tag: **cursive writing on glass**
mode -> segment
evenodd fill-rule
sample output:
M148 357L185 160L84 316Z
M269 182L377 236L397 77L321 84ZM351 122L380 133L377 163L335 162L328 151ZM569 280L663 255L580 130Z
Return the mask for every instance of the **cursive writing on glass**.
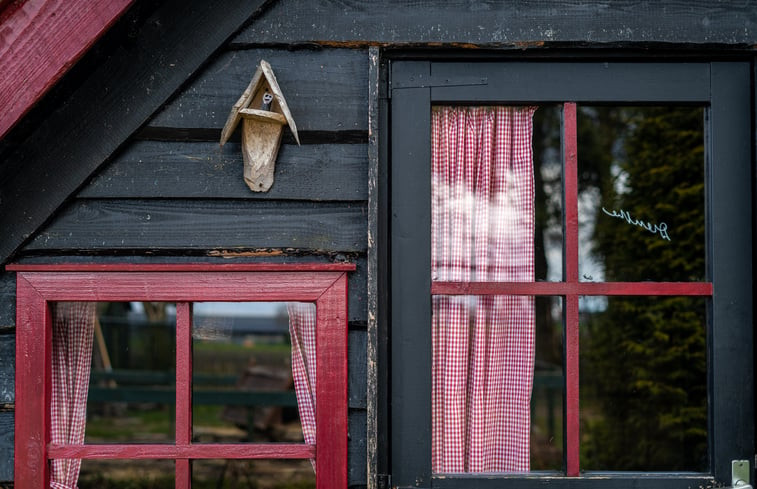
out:
M640 227L654 234L659 234L660 238L671 241L667 229L667 225L664 221L658 224L654 224L637 219L632 218L630 213L622 209L618 211L615 210L609 211L602 207L602 211L609 216L624 220L629 224Z

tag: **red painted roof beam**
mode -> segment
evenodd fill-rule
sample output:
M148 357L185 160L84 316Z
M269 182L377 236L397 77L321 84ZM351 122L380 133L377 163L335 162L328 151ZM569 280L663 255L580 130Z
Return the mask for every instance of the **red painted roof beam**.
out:
M0 13L0 108L0 139L4 136L30 109L126 10L134 0L33 0L4 2L0 0L0 8L5 7Z

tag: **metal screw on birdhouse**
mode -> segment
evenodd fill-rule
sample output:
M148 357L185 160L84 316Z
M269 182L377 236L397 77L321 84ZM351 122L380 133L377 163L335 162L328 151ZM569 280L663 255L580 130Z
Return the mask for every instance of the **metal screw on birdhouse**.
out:
M261 107L261 110L270 111L271 109L271 104L273 100L273 95L267 92L263 95Z

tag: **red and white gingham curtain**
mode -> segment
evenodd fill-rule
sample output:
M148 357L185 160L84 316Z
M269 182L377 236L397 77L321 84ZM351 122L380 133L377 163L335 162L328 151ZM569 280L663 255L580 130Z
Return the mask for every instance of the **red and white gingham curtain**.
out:
M95 320L95 302L62 302L54 304L52 311L53 323L51 423L51 443L56 444L82 444L84 440L86 420L86 408L92 357L92 349ZM51 461L50 488L55 489L76 489L81 463L79 459L64 459Z
M287 303L289 318L289 328L291 341L292 371L300 418L305 444L316 445L316 422L315 417L316 391L316 308L314 303L294 303Z
M534 184L531 142L533 107L435 107L432 116L432 279L436 281L493 282L534 280ZM535 314L533 296L434 296L433 303L432 469L435 473L529 471L530 402L533 378Z

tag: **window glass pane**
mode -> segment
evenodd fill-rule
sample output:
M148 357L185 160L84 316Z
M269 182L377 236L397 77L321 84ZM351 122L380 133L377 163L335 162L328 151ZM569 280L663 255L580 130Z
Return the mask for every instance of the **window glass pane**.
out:
M563 249L563 230L562 215L563 211L562 192L561 125L561 106L540 106L535 112L533 118L533 149L535 192L535 216L534 255L535 275L536 281L561 281L563 277L562 253Z
M437 473L472 472L519 472L531 470L558 470L562 468L562 432L564 376L562 365L562 305L559 297L497 296L433 296L433 386L432 390L433 470Z
M312 489L316 488L315 479L315 473L309 460L211 460L193 460L192 465L192 489L214 489L218 488L231 489Z
M175 462L171 460L160 460L142 459L140 460L83 460L81 464L81 470L78 482L78 489L173 489L175 485Z
M432 231L433 279L437 281L499 282L507 281L560 280L562 276L562 254L560 130L560 113L556 107L458 107L440 106L434 108L432 116Z
M707 299L698 297L596 297L582 299L580 305L581 358L580 373L581 467L586 470L692 471L707 471L707 392L705 327Z
M303 437L293 373L293 342L296 362L294 371L303 373L298 377L303 397L303 406L312 422L307 425L310 434L314 431L313 410L310 379L315 380L315 304L304 303L208 303L193 304L193 441L204 443L236 443L248 441L263 442L303 442ZM290 334L290 314L294 315L297 326L294 342ZM305 374L308 365L312 377Z
M51 432L55 443L140 442L169 443L174 441L175 365L175 306L169 303L115 302L62 302L52 304L53 332L51 424ZM79 416L86 416L85 431L71 429L79 423Z
M704 109L699 107L578 107L579 233L579 276L585 281L705 281Z

